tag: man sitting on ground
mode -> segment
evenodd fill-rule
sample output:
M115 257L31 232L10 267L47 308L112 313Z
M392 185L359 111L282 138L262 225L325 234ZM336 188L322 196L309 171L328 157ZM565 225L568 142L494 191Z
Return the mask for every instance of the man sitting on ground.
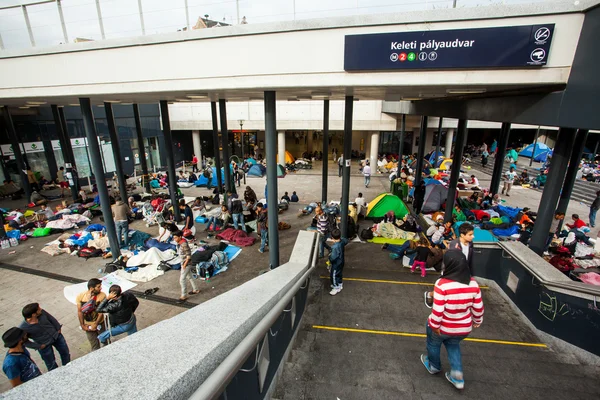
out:
M573 214L572 216L573 222L574 220L573 224L566 224L566 226L570 229L579 229L579 228L587 226L587 225L584 221L580 219L578 214Z

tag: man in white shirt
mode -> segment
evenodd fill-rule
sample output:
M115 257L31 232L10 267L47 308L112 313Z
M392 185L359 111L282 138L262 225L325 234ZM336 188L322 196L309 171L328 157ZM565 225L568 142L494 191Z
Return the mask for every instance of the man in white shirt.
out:
M357 207L357 211L358 215L365 215L366 213L367 204L365 198L364 198L362 193L359 193L357 198L355 199L355 203Z
M479 188L479 182L475 175L471 175L471 179L470 179L469 183L471 186L471 188Z
M368 188L368 186L370 183L371 172L371 168L369 164L369 161L367 160L363 169L363 173L365 181L365 187Z
M508 170L505 174L505 178L504 185L502 191L502 195L504 195L506 190L506 197L510 197L509 193L512 187L515 178L516 178L517 174L514 170L514 168L510 166L509 172Z

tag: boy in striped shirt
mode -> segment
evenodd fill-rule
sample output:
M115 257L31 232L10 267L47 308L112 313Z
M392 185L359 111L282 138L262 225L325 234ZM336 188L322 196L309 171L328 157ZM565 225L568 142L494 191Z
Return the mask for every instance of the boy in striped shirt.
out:
M446 379L458 389L464 389L464 383L460 346L460 342L469 335L473 327L477 328L482 324L484 309L480 289L477 283L471 276L468 263L463 252L457 249L450 249L444 256L444 262L445 268L443 277L435 282L432 312L429 317L426 329L427 333L427 355L421 354L421 361L431 375L441 372L440 352L442 343L446 348L451 371L445 373Z

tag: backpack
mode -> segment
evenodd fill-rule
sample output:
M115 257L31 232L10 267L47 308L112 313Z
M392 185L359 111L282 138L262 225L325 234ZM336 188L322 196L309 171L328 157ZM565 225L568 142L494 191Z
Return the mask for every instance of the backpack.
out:
M78 256L86 259L86 260L92 257L98 257L102 255L103 251L100 249L95 248L91 247L85 247L81 249L80 249L78 253Z
M84 315L93 313L96 309L97 308L97 304L96 300L97 296L95 296L81 306L81 311Z
M196 175L192 173L189 177L188 180L189 183L195 183L198 179Z
M221 251L215 251L211 257L210 261L212 265L219 268L219 269L225 266L229 263L229 260L227 254Z
M118 270L126 267L126 263L121 259L116 260L116 261L105 264L105 267L104 272L108 274L109 274Z
M162 270L166 272L167 271L171 269L172 269L171 265L167 262L163 260L163 261L160 262L157 267L157 270Z
M363 229L360 234L360 238L364 240L369 240L373 239L374 236L372 231L369 229Z
M207 274L208 272L208 277L212 277L214 273L214 265L210 262L202 262L197 265L196 264L196 269L195 274L192 274L193 278L198 279L206 279Z
M210 173L209 169L205 169L203 172L203 176L206 178L210 178Z
M337 218L335 214L334 213L330 213L327 215L328 223L328 233L330 233L335 229L337 229Z

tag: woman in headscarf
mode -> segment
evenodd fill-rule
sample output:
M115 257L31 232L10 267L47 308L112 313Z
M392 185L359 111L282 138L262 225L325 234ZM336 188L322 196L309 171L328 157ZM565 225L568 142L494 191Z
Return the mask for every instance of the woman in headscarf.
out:
M253 205L258 201L257 196L253 189L249 186L247 186L244 193L244 199L248 206L249 205Z
M442 343L446 348L450 365L450 372L445 373L447 380L458 389L464 389L464 383L460 346L460 342L469 335L473 327L478 328L482 322L484 310L480 289L477 283L471 276L466 258L462 251L453 249L446 252L443 259L444 268L442 277L436 281L434 289L434 304L426 326L427 336L427 354L421 354L421 361L431 375L441 372L440 352Z
M576 248L577 244L577 240L575 232L571 231L564 240L563 242L563 246L569 250L570 255L574 255L575 253Z

